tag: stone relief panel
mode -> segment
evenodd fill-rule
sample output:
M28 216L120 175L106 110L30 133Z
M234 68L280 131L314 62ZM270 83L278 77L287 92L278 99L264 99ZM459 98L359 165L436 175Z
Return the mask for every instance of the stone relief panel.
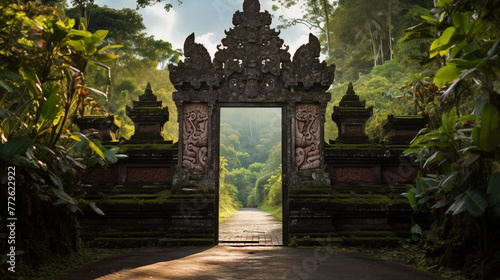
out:
M208 125L209 109L207 104L192 103L184 105L183 124L182 136L183 140L182 155L183 167L198 171L203 171L205 170L208 157Z
M320 110L320 105L314 104L300 104L296 106L295 121L295 143L296 165L300 170L319 169L321 164L320 145L320 129L321 125Z

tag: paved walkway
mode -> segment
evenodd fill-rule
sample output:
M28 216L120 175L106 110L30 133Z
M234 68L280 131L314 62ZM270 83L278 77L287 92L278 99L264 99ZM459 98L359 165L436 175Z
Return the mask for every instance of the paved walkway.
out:
M227 245L241 245L245 246L258 245L267 245L274 246L283 245L282 234L282 223L273 216L268 213L257 208L242 208L241 210L219 225L219 243Z
M89 265L65 275L55 278L55 280L149 280L153 279L164 280L253 280L262 279L266 280L283 279L295 280L302 279L325 280L356 280L360 279L383 280L414 280L439 279L439 277L407 267L387 262L361 253L349 252L331 252L324 248L294 248L282 246L249 246L245 247L217 246L212 248L180 248L138 249L119 257L112 258Z

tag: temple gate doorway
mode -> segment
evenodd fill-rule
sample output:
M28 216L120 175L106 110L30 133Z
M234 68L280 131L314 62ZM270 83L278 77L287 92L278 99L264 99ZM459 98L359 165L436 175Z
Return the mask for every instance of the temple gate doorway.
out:
M219 207L218 220L219 244L246 245L283 245L282 211L283 205L282 179L283 153L282 142L284 142L282 130L283 111L281 107L237 107L224 105L220 108L219 145L220 165L219 176ZM234 207L238 207L237 203L241 205L240 211L234 213ZM265 212L256 207L261 207ZM234 191L238 192L234 196Z

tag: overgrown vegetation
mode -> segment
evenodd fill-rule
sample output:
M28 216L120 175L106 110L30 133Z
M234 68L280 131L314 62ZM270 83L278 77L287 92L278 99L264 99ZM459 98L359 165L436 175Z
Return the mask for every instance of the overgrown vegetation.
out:
M500 63L499 54L500 34L499 1L440 0L432 11L433 16L423 17L426 21L408 30L411 38L433 38L429 54L423 63L437 65L439 69L432 79L423 79L412 87L418 86L416 104L429 121L428 128L420 133L406 153L414 156L421 165L423 172L419 177L415 187L410 186L406 194L412 207L418 211L429 211L434 219L428 235L416 224L413 231L422 233L423 243L427 250L427 260L431 263L463 271L472 279L492 279L498 276L496 268L500 262L499 246L500 196Z
M78 29L74 28L75 21L71 19L61 21L56 10L50 7L40 8L35 2L27 1L22 5L6 2L0 4L0 56L0 88L2 95L0 102L0 180L3 187L0 196L4 210L1 214L1 227L6 230L7 218L16 218L16 239L8 243L2 234L1 252L17 251L16 270L29 272L31 268L42 268L54 258L62 258L79 250L78 225L72 213L90 205L97 213L103 214L93 203L88 203L83 199L84 195L79 176L85 168L96 165L104 165L117 160L115 156L117 149L105 150L98 141L80 133L72 123L76 116L85 112L86 102L92 93L106 97L107 93L88 86L85 73L88 65L92 64L104 67L103 63L117 57L105 52L106 48L97 48L108 33L104 29L93 32L85 31L85 24ZM1 277L12 279L13 274ZM2 255L2 264L7 256Z

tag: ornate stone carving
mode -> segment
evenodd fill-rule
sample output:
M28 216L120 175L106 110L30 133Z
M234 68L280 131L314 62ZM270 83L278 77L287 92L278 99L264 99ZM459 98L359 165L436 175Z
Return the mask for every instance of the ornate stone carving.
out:
M182 153L183 167L198 171L204 171L205 169L208 158L208 105L206 104L191 103L184 106L183 129L183 148Z
M313 85L330 86L334 78L335 65L333 64L328 67L324 61L320 63L319 59L320 53L320 42L313 34L309 34L309 42L298 48L293 57L293 62L291 67L285 67L284 80L285 85L298 87L298 89L310 89Z
M295 123L295 142L296 166L301 170L317 169L320 168L321 159L320 150L320 127L321 123L320 114L320 106L316 104L301 104L296 106Z
M178 66L170 66L170 80L174 85L183 87L190 86L196 89L200 89L203 82L207 84L207 80L210 80L210 69L212 68L212 64L210 56L206 48L201 44L195 42L195 34L193 33L187 37L184 44L184 54L185 58L184 62L180 61Z
M226 36L218 47L212 64L206 49L200 44L194 43L194 33L185 40L184 49L186 59L177 66L170 65L170 79L179 92L174 94L174 100L191 101L200 101L197 91L207 91L208 95L220 102L285 102L289 100L300 100L328 102L330 94L325 92L333 81L335 68L334 64L327 66L325 62L319 62L320 48L320 43L314 35L310 34L308 43L301 46L297 51L292 62L287 47L279 36L280 32L269 27L272 22L271 15L266 11L260 13L260 5L258 0L244 0L243 11L237 11L233 17L234 27L224 32ZM301 96L307 94L307 99Z

